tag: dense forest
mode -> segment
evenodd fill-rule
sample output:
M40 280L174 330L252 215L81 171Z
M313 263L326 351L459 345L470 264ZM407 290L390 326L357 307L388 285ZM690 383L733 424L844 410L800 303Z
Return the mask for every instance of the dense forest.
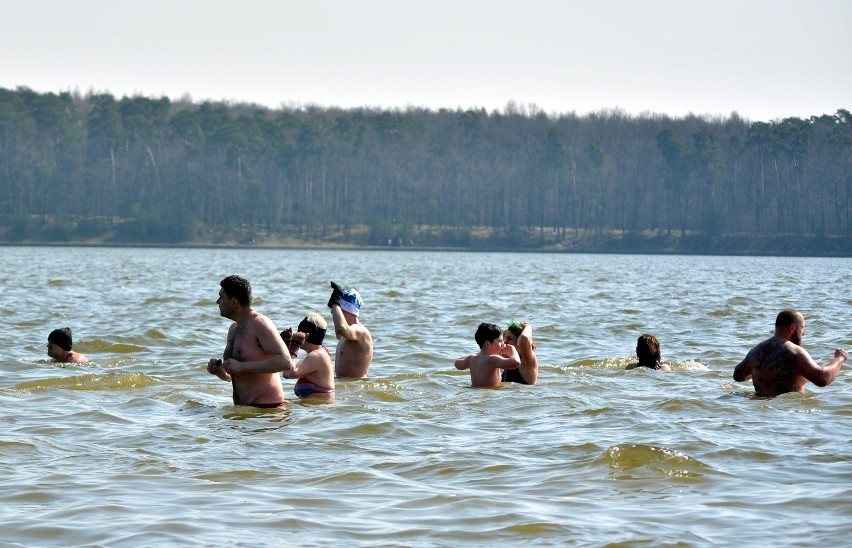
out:
M852 254L852 114L848 111L755 123L733 114L727 117L646 115L634 116L615 110L586 115L545 113L533 106L507 105L503 111L294 107L274 109L244 104L181 101L138 96L117 98L107 93L39 93L23 87L13 90L0 88L0 242L199 243L227 244L301 242L307 245L376 245L557 250Z

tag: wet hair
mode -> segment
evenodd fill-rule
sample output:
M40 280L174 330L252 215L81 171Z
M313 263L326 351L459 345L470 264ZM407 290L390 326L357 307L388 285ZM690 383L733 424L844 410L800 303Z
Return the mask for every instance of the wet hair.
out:
M66 351L71 351L72 347L72 333L70 327L66 327L61 329L56 329L51 332L48 337L48 342L55 344Z
M484 322L479 325L475 334L475 339L480 348L482 348L486 342L493 341L503 335L501 329L492 323L484 323Z
M658 340L654 335L648 334L644 334L638 337L636 349L637 356L640 364L654 363L657 364L661 362L660 344Z
M221 280L220 285L224 290L226 295L230 298L235 298L242 306L250 306L252 301L252 292L250 284L246 279L236 275L231 275Z
M786 327L794 324L798 324L802 316L797 310L793 309L784 309L777 315L775 323L775 327L778 328Z

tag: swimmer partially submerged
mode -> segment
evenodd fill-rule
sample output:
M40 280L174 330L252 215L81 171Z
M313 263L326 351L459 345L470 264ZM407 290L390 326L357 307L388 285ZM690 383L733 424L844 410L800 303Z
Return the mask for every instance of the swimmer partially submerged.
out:
M658 340L654 335L648 334L643 334L637 339L636 353L639 360L638 362L630 364L624 368L627 370L643 367L650 369L664 371L671 371L671 367L661 362L660 344Z
M327 330L327 322L317 313L311 312L299 323L297 333L292 333L292 328L281 333L282 338L287 342L290 349L291 356L295 358L300 348L306 351L307 355L295 365L293 369L282 373L284 378L297 379L293 392L300 398L310 398L333 399L335 392L334 370L328 348L322 344Z
M501 370L518 368L521 364L520 356L515 348L504 343L502 332L496 325L488 323L481 323L475 334L475 339L480 348L480 352L459 358L455 362L455 368L461 370L470 369L471 385L475 387L493 387L501 384Z
M47 354L57 362L64 363L86 363L90 360L86 356L72 350L72 332L69 326L61 329L57 329L51 332L48 337L47 350Z

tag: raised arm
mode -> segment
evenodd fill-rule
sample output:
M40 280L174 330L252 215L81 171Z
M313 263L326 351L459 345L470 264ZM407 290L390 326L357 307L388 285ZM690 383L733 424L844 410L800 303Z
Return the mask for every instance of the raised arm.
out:
M795 353L797 358L795 368L796 372L817 386L824 387L832 383L838 375L844 362L848 359L848 352L840 347L835 350L834 357L825 367L820 367L803 348L799 347Z
M467 356L460 358L455 361L455 368L459 370L465 370L469 368L470 356Z
M338 339L343 338L350 340L357 340L358 336L358 324L349 325L344 316L339 304L335 303L330 307L335 330L335 334Z
M538 364L532 341L533 335L533 331L532 326L528 323L522 323L523 329L517 341L517 349L522 362L522 368L528 375L524 379L530 384L535 384L537 380Z

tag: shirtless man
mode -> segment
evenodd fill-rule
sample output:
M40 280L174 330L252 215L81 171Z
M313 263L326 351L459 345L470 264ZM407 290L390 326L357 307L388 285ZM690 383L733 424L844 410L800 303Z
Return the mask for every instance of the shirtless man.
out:
M496 325L489 323L481 323L475 334L475 339L480 348L480 352L459 358L455 362L455 368L461 370L470 369L471 385L475 387L491 387L498 386L501 382L501 370L518 368L521 364L521 359L515 347L504 343L502 332Z
M298 379L294 387L294 393L300 398L317 398L330 400L334 399L335 389L334 370L329 350L322 344L327 328L327 323L323 317L315 312L311 312L299 323L296 334L289 328L282 332L281 336L285 343L289 341L288 347L291 357L295 358L299 347L307 352L307 355L290 370L282 372L283 378Z
M55 362L66 363L86 363L90 360L86 356L72 350L72 332L70 327L59 329L55 329L48 335L47 353Z
M360 308L364 303L356 289L344 290L336 283L330 282L333 289L328 305L331 310L336 336L338 340L334 363L336 376L343 378L366 378L373 357L373 342L371 334L367 328L359 322Z
M234 404L267 408L285 407L285 400L279 373L292 368L292 360L273 322L263 315L253 311L251 287L248 281L238 276L228 276L222 280L217 302L221 316L233 320L228 333L223 359L212 358L207 365L207 371L223 380L232 382Z
M841 348L835 350L834 357L824 368L819 366L800 345L805 331L805 320L802 314L792 308L780 311L776 319L774 336L760 343L749 352L743 361L736 366L733 373L734 381L741 382L751 377L757 396L775 396L789 392L804 393L805 381L810 381L818 386L823 387L832 383L838 375L844 362L848 357L848 352Z

